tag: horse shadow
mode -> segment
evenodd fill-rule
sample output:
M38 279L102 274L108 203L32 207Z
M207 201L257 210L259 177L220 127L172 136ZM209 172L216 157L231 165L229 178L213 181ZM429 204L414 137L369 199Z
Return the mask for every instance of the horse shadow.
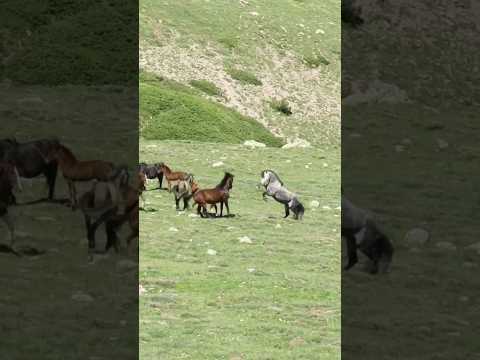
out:
M39 199L25 202L21 203L17 203L16 206L26 206L39 204L44 203L50 203L55 204L66 205L70 204L70 200L66 198L62 199L57 199L41 198L43 199Z

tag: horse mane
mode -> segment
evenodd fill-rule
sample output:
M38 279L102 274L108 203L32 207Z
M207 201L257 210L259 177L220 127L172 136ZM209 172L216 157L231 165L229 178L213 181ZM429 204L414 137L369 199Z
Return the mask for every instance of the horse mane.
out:
M71 159L74 159L72 160L77 161L77 159L76 157L70 149L65 146L61 144L59 144L58 150L61 151Z
M225 172L225 174L223 178L220 183L216 186L217 189L222 188L226 185L227 181L229 178L233 178L233 175L228 172Z
M264 172L270 172L275 175L275 176L280 183L282 187L283 185L284 187L284 184L282 180L280 178L276 172L270 169L266 169L268 170L264 170Z
M168 172L171 172L171 170L166 164L162 163L160 163L160 167L164 167Z

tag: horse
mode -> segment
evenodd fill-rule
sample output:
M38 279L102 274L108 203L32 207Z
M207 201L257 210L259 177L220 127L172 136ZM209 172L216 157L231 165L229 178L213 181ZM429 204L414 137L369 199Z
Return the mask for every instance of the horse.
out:
M159 167L167 181L168 189L169 192L171 192L173 186L179 182L177 181L184 180L188 177L188 174L184 172L172 172L170 168L162 162Z
M8 211L9 207L14 204L14 197L13 190L17 187L21 192L22 188L20 181L20 177L18 172L16 168L13 164L6 162L0 162L0 216L1 218L8 228L10 236L10 249L13 245L15 240L15 229L14 222L11 216Z
M19 143L15 138L0 140L0 160L7 161L14 164L21 178L33 178L41 175L45 176L48 189L48 200L53 200L58 166L57 161L50 161L46 160L46 156L49 151L59 143L54 139L44 139L22 143Z
M141 199L143 204L142 205L141 208L143 208L143 205L146 202L143 194L146 190L146 186L147 178L144 172L139 172L137 176L137 187L139 196Z
M88 250L89 256L92 256L95 248L95 234L99 226L104 223L106 232L107 240L105 251L106 252L113 246L118 253L119 247L116 231L120 226L128 220L132 232L127 239L127 244L130 245L131 240L138 236L139 219L138 218L138 197L139 189L128 184L128 174L125 167L121 167L115 178L115 185L114 190L118 192L117 196L112 196L112 188L105 183L94 181L91 189L83 194L79 200L79 206L84 216L88 242ZM125 207L123 211L120 210L121 206ZM116 198L119 202L114 202Z
M290 214L290 209L294 214L294 219L298 220L302 219L305 211L304 207L298 199L297 195L289 191L276 173L272 170L266 170L261 171L261 185L266 189L262 194L263 201L267 201L266 195L270 196L285 206L285 214L284 218L287 218Z
M220 202L220 216L223 216L223 205L225 204L227 210L227 214L230 214L228 202L229 197L229 193L233 186L234 175L226 171L224 176L220 183L213 189L209 189L199 190L193 195L194 200L197 205L197 213L202 217L207 217L208 215L206 204L215 205L216 211L216 204Z
M179 202L183 199L184 206L183 210L189 209L189 201L198 190L198 184L194 180L193 174L188 174L187 179L179 181L173 188L174 195L176 206L176 210L180 211Z
M342 208L341 222L341 235L346 239L346 243L348 262L343 270L348 270L354 266L358 261L357 252L357 248L361 250L372 262L370 273L375 274L379 272L379 264L383 262L382 272L388 272L393 257L394 249L393 245L390 240L378 227L375 221L368 215L366 211L356 206L347 199L343 194L342 188L341 204Z
M157 178L159 182L159 189L162 189L163 176L163 172L161 171L160 166L164 163L156 163L152 165L148 165L147 163L140 163L138 167L138 172L145 174L146 178L150 180Z
M115 174L116 169L115 165L111 162L100 160L81 161L77 159L71 150L65 146L59 143L57 143L55 147L49 149L46 158L48 160L56 160L65 180L67 182L69 189L69 197L72 210L75 210L77 203L77 197L75 185L75 182L81 182L93 180L110 183ZM111 192L115 195L115 190Z

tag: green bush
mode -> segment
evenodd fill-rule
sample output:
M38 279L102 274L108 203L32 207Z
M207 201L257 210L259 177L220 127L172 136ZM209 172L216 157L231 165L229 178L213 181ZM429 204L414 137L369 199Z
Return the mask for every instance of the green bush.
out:
M258 86L262 85L262 82L253 74L249 72L242 70L232 68L228 68L230 69L227 69L227 73L234 79L243 83Z
M222 96L222 91L214 84L213 83L206 80L193 80L189 82L191 86L192 86L209 95L214 96Z

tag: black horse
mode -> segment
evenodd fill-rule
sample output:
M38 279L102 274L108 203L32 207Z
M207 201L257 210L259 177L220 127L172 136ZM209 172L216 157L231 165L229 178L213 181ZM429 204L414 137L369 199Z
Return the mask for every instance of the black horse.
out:
M159 182L159 188L162 189L163 177L163 173L160 169L161 164L163 163L157 163L150 165L146 163L140 163L138 167L138 171L144 174L145 174L146 178L152 180L157 178Z
M15 139L0 139L0 160L9 162L15 165L20 176L24 178L33 178L41 175L45 175L48 188L48 199L53 200L58 167L57 161L47 161L46 155L51 147L57 145L58 141L54 139L44 139L22 143L20 143Z

